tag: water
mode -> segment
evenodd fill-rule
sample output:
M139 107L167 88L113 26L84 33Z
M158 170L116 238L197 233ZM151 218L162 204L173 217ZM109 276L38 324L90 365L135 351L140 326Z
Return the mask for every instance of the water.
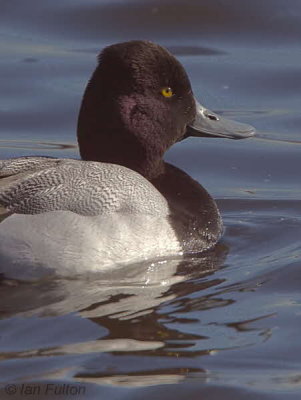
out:
M192 138L175 146L165 158L199 180L218 201L226 227L224 237L215 250L198 258L137 265L93 278L54 280L1 287L0 349L1 353L0 378L1 399L41 398L180 399L184 398L233 399L299 399L301 382L300 331L301 320L300 273L301 256L300 149L301 4L298 0L275 0L244 2L238 0L168 1L123 1L75 0L10 2L1 1L0 28L0 158L32 154L62 157L78 157L75 135L77 115L84 87L95 65L95 57L103 46L128 39L151 39L171 49L188 71L196 95L203 104L227 116L255 125L258 130L257 138L243 141Z

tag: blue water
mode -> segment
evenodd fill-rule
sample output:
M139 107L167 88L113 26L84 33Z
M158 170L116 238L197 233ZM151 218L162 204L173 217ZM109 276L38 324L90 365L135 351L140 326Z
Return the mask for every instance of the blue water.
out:
M64 398L109 399L197 398L212 399L299 399L301 394L301 350L300 346L301 304L300 288L301 280L301 188L299 175L301 169L300 96L301 58L301 3L297 0L273 0L245 2L234 0L164 1L106 1L102 0L20 1L1 1L0 27L0 158L34 154L61 157L79 157L76 141L76 123L83 90L96 63L96 56L105 45L129 39L150 39L168 47L181 61L189 74L196 97L209 108L225 115L256 126L258 133L256 138L243 141L191 138L174 146L165 158L200 181L217 200L224 219L225 234L216 249L202 257L133 265L124 270L103 274L97 279L48 280L37 283L20 283L16 286L0 286L1 299L0 342L0 398L60 398L46 386L52 384L63 391L63 383L84 388L80 394L64 393ZM15 393L9 394L7 384L14 385ZM24 393L24 385L32 390L31 395Z

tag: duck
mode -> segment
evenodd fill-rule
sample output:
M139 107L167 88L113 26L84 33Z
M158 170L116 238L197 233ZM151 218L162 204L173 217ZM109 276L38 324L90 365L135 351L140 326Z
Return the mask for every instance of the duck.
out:
M99 54L97 66L85 89L78 117L77 137L81 159L64 159L41 156L29 156L0 160L0 204L2 219L0 226L0 272L12 278L37 277L52 274L67 276L122 267L129 264L204 252L216 245L222 234L223 227L221 215L214 200L202 185L180 169L164 161L164 154L172 146L190 136L241 139L254 136L255 130L252 126L227 119L202 106L194 96L189 78L183 66L166 48L149 41L134 40L108 46Z

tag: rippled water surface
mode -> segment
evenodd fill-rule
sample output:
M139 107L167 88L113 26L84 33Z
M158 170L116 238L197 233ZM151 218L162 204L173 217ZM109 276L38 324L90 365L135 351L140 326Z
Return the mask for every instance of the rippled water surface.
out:
M5 0L1 2L0 25L0 158L24 155L48 155L60 157L79 157L75 136L77 115L83 90L95 65L96 55L104 45L128 39L150 39L168 47L180 60L188 71L196 96L211 109L256 126L259 134L254 139L242 141L191 138L171 149L165 158L201 182L217 199L225 224L225 235L214 251L199 257L136 265L92 278L56 280L0 286L1 299L0 342L0 398L59 398L52 389L65 390L60 398L111 399L201 399L301 399L301 349L300 340L301 318L301 199L300 171L301 167L301 94L301 2L297 0L272 0L247 2L239 0L159 1L77 0L69 1ZM73 395L63 384L73 385L79 391Z

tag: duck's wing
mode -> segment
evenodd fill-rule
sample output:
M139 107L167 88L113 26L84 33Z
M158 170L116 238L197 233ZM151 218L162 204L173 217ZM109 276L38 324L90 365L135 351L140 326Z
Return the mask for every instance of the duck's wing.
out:
M32 172L44 169L55 165L61 161L61 159L51 157L39 156L23 156L25 157L12 158L5 160L0 160L0 178L2 179L8 177L16 176L21 173Z
M61 210L71 211L83 215L97 215L121 211L165 215L168 211L167 202L154 186L139 174L122 166L105 163L65 159L59 159L43 157L24 157L0 161L0 206L5 213L36 214L52 211Z
M17 188L23 181L27 179L35 172L57 165L61 160L56 158L51 157L35 156L23 156L25 157L12 158L4 160L0 160L0 198L6 193L8 194L14 187ZM9 207L6 207L8 202L3 199L3 201L0 200L0 216L9 213ZM13 197L12 192L9 196Z

